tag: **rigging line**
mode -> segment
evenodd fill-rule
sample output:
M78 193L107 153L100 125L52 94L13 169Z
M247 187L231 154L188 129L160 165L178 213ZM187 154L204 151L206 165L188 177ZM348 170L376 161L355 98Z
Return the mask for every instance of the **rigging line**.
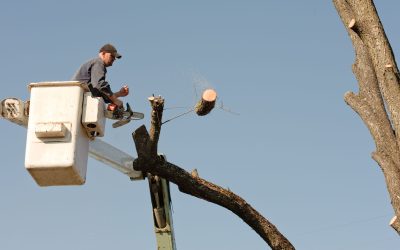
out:
M220 104L218 108L219 108L224 111L230 113L234 115L240 115L240 113L235 112L228 108L225 108L223 103L221 99L221 101Z
M161 123L161 125L162 125L170 121L185 115L191 113L189 112L193 112L194 110L194 108L191 109L183 113L169 119Z
M241 114L236 112L229 110L231 109L227 109L223 107L219 107L220 109L226 112L230 113L234 115L239 115Z
M196 84L194 81L193 86L196 100L198 98L198 94L196 86Z
M185 106L175 106L171 107L167 107L162 110L178 109L189 108L188 106L184 107Z

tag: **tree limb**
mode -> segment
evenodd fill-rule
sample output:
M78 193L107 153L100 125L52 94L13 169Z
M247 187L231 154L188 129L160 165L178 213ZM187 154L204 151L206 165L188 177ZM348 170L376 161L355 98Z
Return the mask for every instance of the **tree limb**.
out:
M158 142L161 130L161 126L163 110L164 106L164 99L160 97L162 96L156 97L152 96L147 99L150 101L152 107L151 118L150 139L149 143L151 156L156 157L157 153Z
M380 125L380 121L374 113L372 108L364 98L360 95L355 94L352 92L347 92L344 97L346 103L357 113L358 113L361 118L369 130L375 142L377 143L377 148L381 148L378 143L383 142L385 138L385 134L383 134Z
M358 81L360 92L358 95L352 94L346 94L345 100L360 116L369 129L377 148L377 152L372 154L372 158L377 162L383 171L393 207L396 217L400 217L400 152L399 148L400 142L400 95L398 71L392 50L389 43L372 0L332 0L346 28L353 43L356 55L356 61L353 67L353 71ZM392 227L400 234L400 223L395 218L391 223Z
M391 123L385 109L384 102L379 87L377 76L367 49L362 40L354 30L358 30L354 28L355 29L347 29L349 35L353 44L356 56L352 69L355 76L359 84L360 93L356 96L361 101L353 102L353 106L350 103L345 94L345 100L360 116L369 129L375 141L378 151L390 151L397 150L396 139L393 133ZM334 3L343 22L346 25L351 18L355 18L354 14L346 0L335 0ZM357 102L360 107L355 107ZM364 108L368 105L368 109Z
M392 205L395 211L396 215L396 219L392 219L390 224L400 235L400 223L397 219L398 217L397 215L399 212L398 208L400 207L400 189L397 187L400 187L400 179L396 177L400 175L398 167L394 162L390 160L390 157L374 152L372 155L372 157L378 164L381 168L384 174L387 186L391 199Z
M152 113L150 135L144 125L138 128L132 135L138 154L138 158L132 163L135 170L147 172L153 175L157 175L177 185L180 191L196 197L216 204L226 208L233 212L245 222L262 237L271 248L275 250L282 249L295 249L287 239L280 233L276 227L253 208L243 199L239 196L230 191L203 179L194 174L193 175L181 168L169 162L165 161L163 157L160 157L152 150L158 146L153 145L158 143L159 136L161 129L161 118L163 109L153 103L163 104L164 100L160 97L156 97L152 102Z
M365 51L363 54L367 56L369 60L364 60L375 72L380 94L384 100L389 112L391 121L394 123L394 130L397 131L400 127L398 122L399 118L400 105L398 101L400 96L399 93L399 83L398 78L395 78L391 81L387 81L385 76L387 71L391 69L394 73L398 72L395 59L391 48L373 2L372 0L349 0L345 1L342 0L333 2L346 2L349 9L351 9L356 19L357 27L355 32L360 39L356 39L350 32L350 36L352 40L357 54L357 49L362 47ZM397 141L398 145L400 141L398 137ZM361 46L359 41L363 44Z

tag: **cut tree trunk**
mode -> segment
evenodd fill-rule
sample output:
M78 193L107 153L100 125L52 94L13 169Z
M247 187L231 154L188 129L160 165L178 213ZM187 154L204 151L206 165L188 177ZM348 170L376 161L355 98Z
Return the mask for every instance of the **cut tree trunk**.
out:
M211 110L215 107L215 103L217 98L217 94L215 90L211 89L207 89L203 92L201 100L199 100L195 107L195 111L197 115L202 116L206 115L211 112Z

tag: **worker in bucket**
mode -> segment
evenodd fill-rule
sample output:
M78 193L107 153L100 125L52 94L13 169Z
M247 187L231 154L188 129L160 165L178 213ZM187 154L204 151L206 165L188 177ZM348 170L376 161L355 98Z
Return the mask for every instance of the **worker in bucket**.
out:
M115 59L119 59L123 56L118 53L116 48L110 44L106 44L100 48L99 52L98 57L92 59L86 62L82 65L80 67L72 78L73 81L78 81L87 84L88 88L94 97L102 97L106 103L113 103L119 107L123 107L123 103L118 97L126 97L129 93L129 87L125 85L117 92L113 92L109 84L106 80L107 67L113 66Z

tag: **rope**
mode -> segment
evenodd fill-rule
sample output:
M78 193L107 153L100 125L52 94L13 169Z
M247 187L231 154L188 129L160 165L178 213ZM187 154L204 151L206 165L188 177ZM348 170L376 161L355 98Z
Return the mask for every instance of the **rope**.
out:
M174 106L172 107L167 107L162 110L180 109L189 108L188 106L184 107L185 106Z
M161 125L162 125L168 122L180 117L188 114L194 111L194 108L191 109L183 113L169 119L161 123Z

